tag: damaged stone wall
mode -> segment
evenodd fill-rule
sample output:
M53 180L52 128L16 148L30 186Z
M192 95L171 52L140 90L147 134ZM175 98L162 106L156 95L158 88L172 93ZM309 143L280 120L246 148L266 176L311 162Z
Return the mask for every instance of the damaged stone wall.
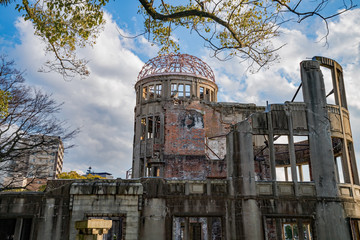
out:
M252 104L205 103L193 100L195 101L177 101L177 103L169 102L165 103L164 133L164 141L163 160L165 165L164 174L164 178L185 179L226 178L226 136L230 129L232 124L243 120L254 112L263 110L263 108L258 108Z

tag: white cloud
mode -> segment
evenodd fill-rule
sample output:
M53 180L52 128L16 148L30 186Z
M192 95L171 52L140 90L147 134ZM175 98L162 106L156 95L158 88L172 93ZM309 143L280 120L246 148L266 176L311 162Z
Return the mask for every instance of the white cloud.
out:
M63 109L63 115L72 125L82 127L82 131L76 140L78 147L70 151L65 157L65 170L80 170L85 171L90 164L95 171L108 171L117 176L123 177L126 170L131 167L133 131L133 109L135 105L135 96L133 88L138 74L143 64L137 55L152 57L156 55L157 47L153 47L143 37L132 39L120 37L116 25L107 13L107 22L104 33L99 38L96 45L93 49L84 49L79 52L91 60L89 66L92 73L89 79L65 82L56 74L42 74L35 72L47 58L42 54L44 48L39 40L34 37L31 25L27 22L20 21L16 24L21 36L21 44L17 45L12 55L17 61L19 66L27 69L27 78L31 84L35 84L54 94L55 98L60 102L65 102ZM322 42L315 42L313 36L306 35L302 30L310 28L289 29L281 28L282 36L274 40L274 46L286 45L278 51L282 59L267 70L262 70L255 74L247 74L245 65L234 59L225 63L205 56L209 55L203 49L203 60L211 66L216 75L216 80L219 87L219 101L234 101L244 103L255 103L259 105L265 105L266 101L270 103L279 103L291 100L300 82L299 62L316 55L325 56L336 60L344 67L345 81L356 151L360 153L360 129L355 128L360 121L360 87L357 81L360 71L359 65L360 57L360 25L356 24L360 21L360 10L353 10L342 16L336 21L329 21L330 34L328 38L329 48L324 48ZM323 31L319 31L316 25L312 25L314 33L323 36ZM125 35L125 31L119 30Z
M34 36L32 27L30 23L19 20L16 25L21 35L21 44L17 45L11 55L16 58L18 65L27 69L26 77L29 84L36 85L48 92L52 92L55 99L59 102L64 102L62 115L73 127L81 127L81 132L73 142L78 146L65 154L64 165L64 171L77 170L85 171L91 164L94 171L108 171L118 177L124 177L126 171L131 167L132 157L133 117L133 109L135 105L135 96L133 87L143 63L140 59L129 50L133 40L121 38L118 33L116 23L112 20L110 15L106 14L105 17L107 21L104 31L97 40L97 44L92 48L81 49L78 54L90 60L89 67L91 74L88 79L66 82L58 75L54 73L38 73L37 69L47 59L43 51L44 47L39 39Z
M267 100L271 103L280 103L291 100L300 82L300 62L314 56L321 56L328 57L337 61L342 65L344 72L344 79L346 87L348 104L350 109L350 114L355 148L357 155L358 162L360 162L360 130L357 126L360 121L360 84L357 82L360 75L360 27L360 9L356 9L339 16L339 19L329 21L329 27L330 33L327 39L328 43L328 47L324 47L324 41L318 42L324 35L324 29L318 30L323 24L315 23L317 24L309 23L309 26L295 29L281 28L281 36L273 41L274 46L279 46L286 44L278 52L281 58L279 62L274 64L267 70L262 70L255 74L250 74L246 73L246 66L235 59L225 62L220 62L213 58L203 57L203 60L211 66L216 74L216 80L220 88L223 92L219 94L218 99L221 101L235 101L245 103L255 103L259 105L265 105ZM309 35L309 31L314 31L318 36L314 41L314 37ZM301 101L301 90L296 101ZM204 53L205 56L210 54Z

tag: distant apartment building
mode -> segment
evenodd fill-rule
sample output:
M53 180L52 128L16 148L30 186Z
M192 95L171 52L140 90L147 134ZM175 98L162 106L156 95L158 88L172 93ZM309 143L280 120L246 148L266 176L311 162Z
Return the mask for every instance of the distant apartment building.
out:
M8 163L2 181L2 186L23 187L29 185L34 185L31 188L45 184L48 179L56 179L57 174L61 173L63 165L64 147L61 138L56 136L32 136L25 140L24 140L22 144L32 146L29 150L24 150Z
M107 179L113 179L113 177L111 173L105 172L94 172L91 167L91 165L86 172L86 174L82 176L86 176L90 174L92 175L96 175Z

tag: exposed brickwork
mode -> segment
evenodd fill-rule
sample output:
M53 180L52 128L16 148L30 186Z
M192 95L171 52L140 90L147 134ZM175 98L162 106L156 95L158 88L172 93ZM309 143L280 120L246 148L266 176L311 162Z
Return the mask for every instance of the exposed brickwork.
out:
M223 160L209 160L204 156L200 156L192 155L194 156L187 155L183 156L175 155L168 155L164 156L165 162L164 178L189 179L195 179L218 178L226 178L226 162Z

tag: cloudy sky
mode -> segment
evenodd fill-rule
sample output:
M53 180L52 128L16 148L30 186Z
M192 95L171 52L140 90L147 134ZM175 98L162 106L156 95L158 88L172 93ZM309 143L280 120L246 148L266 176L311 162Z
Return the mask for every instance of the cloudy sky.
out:
M139 71L146 61L156 56L158 47L150 44L142 37L134 39L125 38L120 35L135 35L142 31L142 18L137 15L137 1L111 1L106 9L106 25L94 48L81 49L80 53L88 59L91 73L90 78L65 81L55 73L41 73L37 71L49 57L44 54L44 47L40 40L35 37L31 23L23 21L20 16L14 9L14 4L7 7L0 7L0 54L6 54L10 58L15 60L19 69L25 70L25 77L29 85L35 86L51 93L58 102L64 102L60 118L65 119L70 125L81 128L81 132L74 141L77 147L66 151L64 161L64 171L76 170L83 173L90 166L96 171L107 171L118 177L124 178L127 170L131 168L133 133L133 112L135 101L134 85ZM218 101L264 104L268 103L280 103L291 100L300 82L299 65L301 61L318 55L328 57L338 61L343 66L354 141L358 162L360 158L360 86L357 81L360 74L360 9L354 9L329 22L330 35L328 37L328 45L324 47L324 25L315 18L301 24L290 22L281 28L281 35L273 41L275 46L284 46L279 50L280 60L266 69L254 74L247 72L247 66L236 59L225 62L212 58L201 41L192 35L180 40L181 52L195 55L208 63L215 73L219 90ZM295 100L302 100L301 96Z

